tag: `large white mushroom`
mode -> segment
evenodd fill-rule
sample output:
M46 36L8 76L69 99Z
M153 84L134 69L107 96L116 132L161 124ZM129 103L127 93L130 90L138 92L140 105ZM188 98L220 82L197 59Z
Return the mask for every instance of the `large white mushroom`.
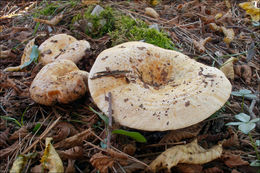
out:
M113 116L116 121L125 126L132 128L150 131L163 131L183 128L197 123L207 118L223 106L230 96L231 90L231 85L229 81L221 71L216 68L207 66L196 61L181 53L175 51L163 49L147 43L139 42L128 42L103 51L97 58L89 74L88 83L89 90L94 101L97 105L104 113L108 114L109 103L105 98L108 93L112 93Z

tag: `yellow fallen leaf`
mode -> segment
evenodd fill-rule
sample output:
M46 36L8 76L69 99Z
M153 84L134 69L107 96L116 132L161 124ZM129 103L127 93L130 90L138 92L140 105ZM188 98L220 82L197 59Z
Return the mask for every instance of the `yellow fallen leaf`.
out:
M35 42L35 38L33 39L27 43L27 45L25 46L23 54L21 60L21 64L18 66L12 67L8 67L3 70L5 71L17 71L21 70L23 64L30 61L30 55L32 51L32 47L33 47Z
M30 153L26 155L19 155L14 162L10 171L10 173L20 173L22 172L24 168L27 163L27 162L30 158L34 158L36 155L36 153Z
M55 149L51 143L52 138L46 138L45 144L45 148L46 147L43 155L41 159L41 162L44 168L49 170L49 173L63 173L64 171L64 169L62 161L59 156Z
M148 7L146 8L145 9L145 14L149 16L154 18L158 18L159 16L159 14L152 8Z
M158 170L163 168L167 168L169 172L171 168L175 166L179 163L196 164L203 164L211 161L220 157L222 153L223 149L221 144L214 146L210 149L207 150L198 145L197 140L197 139L192 142L188 144L184 145L175 146L169 149L168 149L157 157L150 165L151 170L154 172L158 171Z
M224 73L226 77L232 80L234 80L235 75L234 72L233 63L239 59L232 57L228 59L220 68L220 70Z
M258 22L260 19L260 8L256 8L258 7L254 6L254 2L243 2L245 3L240 3L239 6L246 11L247 14L250 15L252 20L256 22Z

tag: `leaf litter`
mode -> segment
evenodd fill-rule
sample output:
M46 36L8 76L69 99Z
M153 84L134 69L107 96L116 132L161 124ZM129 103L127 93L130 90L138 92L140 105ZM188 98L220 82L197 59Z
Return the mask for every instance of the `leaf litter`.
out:
M0 109L1 115L8 116L15 119L19 122L23 112L29 104L29 110L25 113L24 122L25 126L20 128L11 121L1 120L0 144L1 171L8 172L22 153L26 154L33 151L41 155L44 150L43 140L47 137L53 137L54 141L52 146L56 151L62 162L68 170L90 170L111 171L140 172L148 169L144 164L150 164L171 145L184 144L188 145L197 137L199 141L198 148L203 147L204 151L208 151L220 141L224 151L220 158L201 165L188 163L184 164L171 165L171 171L180 170L180 172L199 170L205 172L223 172L227 170L233 172L256 171L255 167L249 167L248 164L255 160L255 154L248 137L234 128L230 129L224 126L219 126L219 131L213 128L213 122L223 119L225 123L235 120L234 115L241 113L241 98L232 96L229 101L240 105L237 109L226 109L219 113L198 127L173 131L166 133L155 132L151 133L141 132L147 138L147 143L138 143L130 138L125 139L123 135L112 135L111 141L111 147L117 147L120 152L112 154L109 150L95 147L87 144L99 145L101 141L105 142L106 136L105 123L95 114L86 108L91 107L98 110L89 98L88 94L83 98L67 105L56 105L52 107L37 105L29 98L28 89L33 79L42 66L33 63L21 69L21 65L30 61L31 50L26 51L26 43L36 37L34 45L38 45L51 35L58 33L65 33L73 35L78 39L85 39L91 43L91 52L77 64L80 69L89 71L99 53L103 50L111 47L110 36L106 35L100 38L93 38L77 28L70 27L72 17L83 14L85 9L92 5L98 4L104 7L103 2L95 1L78 3L71 1L64 4L38 3L15 1L7 3L1 1L0 15L4 16L0 20ZM251 20L258 21L257 4L245 6L241 5L242 1L237 2L232 0L220 1L194 1L164 1L148 2L140 1L106 2L113 9L137 21L141 19L149 25L155 23L168 34L178 50L203 63L220 68L231 57L237 58L237 62L231 65L234 70L233 90L250 89L254 95L259 93L259 43L259 30ZM27 170L36 169L35 173L43 169L38 156L33 162L29 157L25 169ZM157 4L151 7L158 13L152 17L145 14L145 8L150 7L150 4ZM18 72L4 72L5 68L19 66ZM259 116L259 107L256 103L250 111ZM63 116L53 128L52 123L59 115ZM245 99L244 103L245 107L250 107L252 100ZM259 131L253 130L252 135L255 140L259 135ZM46 20L37 24L32 20L35 18ZM31 133L34 128L38 129L38 133ZM113 129L119 129L118 125L113 124ZM135 145L124 148L130 142ZM35 127L40 122L41 128ZM126 158L123 153L131 155ZM155 147L144 147L149 144ZM39 39L43 34L46 38ZM213 23L215 29L210 29ZM198 164L199 159L194 159ZM128 161L131 156L132 162ZM53 163L57 166L61 164Z

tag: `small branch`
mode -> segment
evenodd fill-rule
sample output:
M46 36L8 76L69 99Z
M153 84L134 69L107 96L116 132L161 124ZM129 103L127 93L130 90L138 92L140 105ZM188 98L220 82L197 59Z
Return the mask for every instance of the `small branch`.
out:
M117 78L121 77L125 77L125 76L126 73L130 73L132 71L124 71L116 70L114 71L103 71L95 73L93 77L90 78L91 80L99 78L106 76L109 76Z
M110 91L108 94L108 99L109 105L108 109L109 121L107 131L107 149L109 149L111 145L111 138L112 122L112 95Z

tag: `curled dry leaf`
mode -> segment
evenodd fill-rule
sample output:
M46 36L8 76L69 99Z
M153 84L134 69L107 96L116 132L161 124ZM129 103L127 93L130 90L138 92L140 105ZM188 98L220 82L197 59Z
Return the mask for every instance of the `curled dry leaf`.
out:
M222 66L221 68L220 66L220 70L224 73L226 77L232 80L234 80L235 77L233 65L234 63L235 62L239 59L232 57L228 59Z
M251 83L252 73L251 67L249 65L243 64L245 65L235 65L234 67L234 71L236 75L243 78L247 84L250 84Z
M55 133L57 134L53 136L53 140L56 142L57 141L61 141L61 140L66 138L70 136L72 136L78 133L78 132L74 127L74 126L67 122L60 122L56 125L54 130L58 131Z
M226 139L225 138L222 142L222 146L225 147L230 147L239 146L239 140L237 134L231 129L233 128L228 128L228 133L229 131L230 138Z
M65 139L55 144L54 145L55 148L70 148L76 146L80 146L84 143L82 142L92 136L92 134L91 129L88 129L71 137Z
M169 149L168 149L157 157L150 165L151 171L155 172L159 169L163 168L167 168L169 172L171 168L179 163L198 164L202 164L207 163L211 161L220 157L222 153L222 148L221 144L214 146L210 149L206 150L197 144L197 139L192 142L188 144L184 145L175 146Z
M39 22L45 24L53 26L57 25L62 19L63 18L63 14L62 13L54 17L50 20L46 20L37 18L34 18L35 23L36 22Z
M224 173L224 171L218 167L210 167L212 168L207 168L203 170L203 173Z
M123 147L123 152L129 155L133 156L134 155L136 150L136 146L132 144L128 144Z
M222 154L221 159L224 161L225 165L226 165L231 168L238 166L249 165L249 163L241 158L239 155L235 155L231 153L226 152Z
M39 165L37 165L31 168L30 172L33 173L44 173L44 169L41 164Z
M235 38L235 34L233 29L231 28L232 29L228 29L222 26L221 29L221 30L225 36L223 41L227 44L229 45L234 39Z
M91 164L96 168L102 173L106 173L108 172L108 168L110 168L117 162L122 165L126 165L127 163L127 156L126 156L111 149L110 149L108 150L107 150L110 156L105 155L100 152L92 156L90 160Z
M26 126L22 126L19 130L15 131L9 138L9 140L17 140L17 139L25 137L29 132L28 131Z
M8 138L9 130L11 129L7 128L6 130L0 133L0 148L7 148L5 147L9 146L7 142Z
M52 138L46 138L45 145L45 150L43 155L41 159L41 162L44 168L49 170L50 173L54 173L56 172L63 173L64 171L64 169L62 161L59 156L55 149L51 143Z
M200 124L197 124L183 129L173 130L171 131L162 138L159 143L169 143L178 142L184 139L191 138L197 136L203 126L201 122Z
M80 146L76 146L74 147L64 151L57 151L59 154L61 158L61 159L65 160L63 159L68 159L75 160L79 159L83 157L83 152L84 154L83 148Z
M202 39L198 42L195 40L193 40L193 43L195 47L200 53L204 53L205 51L205 44L213 39L210 37L205 38L207 39Z
M254 2L253 1L251 2L244 2L239 4L239 5L242 9L246 10L246 13L251 16L251 19L256 22L258 22L260 19L260 8L256 8L258 7L254 6Z
M148 7L146 8L145 9L145 14L149 16L154 18L158 18L159 16L159 14L152 8Z

